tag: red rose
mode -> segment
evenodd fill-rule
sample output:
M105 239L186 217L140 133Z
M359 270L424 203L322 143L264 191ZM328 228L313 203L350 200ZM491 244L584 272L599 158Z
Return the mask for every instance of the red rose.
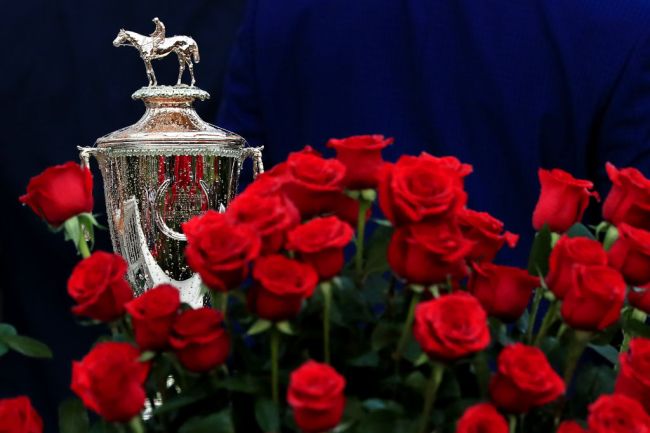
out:
M629 350L620 355L620 368L615 387L615 393L626 395L636 400L642 404L646 411L650 410L650 378L648 374L650 370L650 339L636 337L630 343Z
M565 421L560 424L558 428L557 433L588 433L586 429L584 429L581 425L574 421Z
M625 297L626 285L621 275L615 270L605 266L591 266L575 265L573 276L573 286L566 295L562 303L561 312L564 321L573 328L589 331L603 330L618 320Z
M344 165L336 159L324 159L310 147L302 151L290 153L286 163L280 164L278 169L278 176L282 177L284 184L283 190L298 209L304 219L324 213L329 213L342 194L346 170Z
M187 310L178 315L172 327L169 342L181 364L188 370L195 372L206 372L225 362L228 356L230 348L230 338L223 325L223 317L222 312L206 307L193 310Z
M413 335L423 350L430 358L446 361L453 361L480 351L486 348L490 342L490 334L487 324L487 315L476 298L464 292L458 292L447 295L421 303L416 308Z
M350 243L354 234L351 227L336 217L316 218L292 230L288 235L287 249L296 251L302 261L313 266L322 281L332 278L340 272L344 264L344 247Z
M650 282L650 232L632 227L626 223L622 223L618 228L619 236L608 252L609 265L621 272L627 282L633 285L639 286Z
M498 251L506 244L511 248L514 248L518 242L519 236L507 231L504 232L504 223L485 212L479 212L468 209L462 209L458 215L458 222L464 237L472 243L472 247L466 258L472 261L484 261L491 262L495 257Z
M588 423L589 433L646 433L650 432L650 419L640 404L636 401L624 395L618 394L611 395L602 395L593 403L589 407Z
M381 153L383 148L393 143L394 138L386 138L382 135L361 135L338 139L329 139L327 146L336 150L336 157L346 168L346 173L344 181L346 188L353 190L357 190L373 188L377 187L379 172L384 163Z
M510 413L524 413L533 408L552 402L565 392L565 385L563 381L552 368L543 352L537 347L527 346L520 343L515 343L504 348L498 356L497 371L490 381L489 391L491 399L496 406Z
M262 254L277 252L284 244L287 232L300 223L300 214L291 201L283 194L279 192L273 193L255 193L255 188L252 192L246 191L234 199L225 213L237 224L248 224L260 235L262 243Z
M248 292L248 300L250 309L259 317L268 320L277 322L293 318L299 313L303 300L311 296L318 282L318 274L310 265L301 263L281 255L271 255L259 259L254 263L253 272L254 284Z
M163 284L153 288L126 304L126 311L131 315L132 323L135 334L135 339L139 347L143 350L159 350L166 347L172 324L180 306L180 297L179 290L174 286Z
M558 299L563 299L568 291L573 287L574 283L573 273L576 265L607 265L607 256L602 246L598 241L582 237L569 237L563 234L557 242L551 252L549 259L549 272L546 278L546 282L549 288L555 295Z
M624 168L619 170L613 165L607 162L606 169L609 177L613 185L603 205L603 215L604 219L618 226L623 223L650 231L650 182L637 168Z
M149 362L139 362L140 352L130 344L121 342L105 342L97 344L80 362L73 362L71 388L83 402L85 406L93 410L108 422L127 422L143 410L146 396L144 386L150 367Z
M319 433L331 430L338 424L342 417L345 404L345 398L343 393L346 383L345 379L329 365L308 361L291 373L287 395L287 402L291 406L296 424L300 430L306 433Z
M250 263L260 254L261 246L260 238L250 226L237 224L230 221L226 215L213 211L209 211L204 214L194 218L183 224L183 230L187 237L186 258L191 269L199 273L204 283L213 290L224 292L238 287L248 275Z
M628 300L631 305L636 308L646 313L650 313L650 285L646 285L643 287L632 287L628 292Z
M506 322L513 322L522 315L526 308L533 290L539 286L539 278L533 277L525 270L513 267L496 265L489 263L473 264L474 271L471 275L469 280L468 289L479 301L490 317L496 317Z
M463 170L464 165L453 165L449 159L436 158L426 153L422 153L419 157L409 156L403 156L394 164L385 164L381 171L378 189L380 206L384 214L394 225L398 226L427 219L443 217L456 213L466 204L467 196L463 189L463 178L467 173L467 169Z
M538 174L541 185L541 193L533 214L533 225L536 230L540 230L547 223L551 231L558 232L565 232L574 224L581 220L589 202L590 197L598 197L597 193L589 191L594 186L591 181L577 179L565 171L560 169L547 170L539 169Z
M466 409L464 413L458 421L456 429L456 433L509 433L509 427L504 417L496 410L494 406L488 403L480 403Z
M360 206L360 202L345 195L341 195L341 197L336 200L331 209L333 214L343 221L347 223L353 227L357 227L358 221L358 217ZM367 222L372 214L372 205L367 210L365 216Z
M82 213L92 212L93 206L93 200L92 191L93 187L92 176L88 168L73 162L48 168L40 174L30 179L27 189L27 193L19 198L20 202L27 205L50 225L56 227L60 226L68 219Z
M73 313L104 322L110 322L125 314L125 304L133 299L133 291L125 279L127 268L127 262L119 255L98 251L87 258L82 260L75 266L67 284L68 292L77 304L72 309Z
M388 262L395 273L410 283L428 285L447 281L447 277L462 278L467 274L465 257L471 248L471 243L464 239L457 227L444 222L438 224L420 223L397 228L393 234L388 249L387 256Z
M12 398L0 399L0 433L42 433L43 429L43 422L40 416L32 406L28 397L23 396Z

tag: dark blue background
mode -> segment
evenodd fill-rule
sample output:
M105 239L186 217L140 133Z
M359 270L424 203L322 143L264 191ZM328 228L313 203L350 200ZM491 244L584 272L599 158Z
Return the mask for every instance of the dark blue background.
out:
M78 160L76 145L93 145L97 137L135 122L144 111L141 103L130 99L131 93L147 83L143 64L135 50L129 47L116 48L111 45L120 27L147 34L153 31L152 17L157 16L166 24L168 34L189 34L198 41L202 61L197 66L197 84L211 94L212 98L196 106L205 120L214 121L229 53L244 7L244 0L135 1L3 1L0 38L3 42L0 79L0 140L3 155L0 159L1 222L0 293L3 299L0 321L12 323L21 333L35 337L49 344L55 355L54 360L32 360L13 353L0 359L0 397L28 394L46 421L46 432L58 432L56 413L58 403L69 394L71 359L81 359L93 342L96 330L77 326L69 309L71 305L66 292L66 280L76 260L72 245L63 241L62 235L51 235L41 221L18 203L17 197L23 193L30 177L51 165L69 160ZM178 62L171 56L154 64L160 83L175 83ZM96 212L104 212L102 184L94 163L96 178ZM110 249L108 232L99 233L100 247Z

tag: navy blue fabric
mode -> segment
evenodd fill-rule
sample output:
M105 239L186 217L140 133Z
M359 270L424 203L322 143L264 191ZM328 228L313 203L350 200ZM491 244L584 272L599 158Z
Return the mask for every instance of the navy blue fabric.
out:
M99 329L79 327L70 311L71 303L66 291L66 281L77 259L72 244L63 241L63 236L50 234L44 224L28 209L21 206L17 199L25 190L29 178L51 165L78 159L76 145L92 145L97 137L135 122L144 112L143 103L129 99L132 93L147 82L144 66L136 51L128 47L114 48L112 42L121 27L141 33L150 33L155 29L151 19L157 15L165 24L169 35L188 34L197 39L202 61L196 66L197 84L211 94L211 100L196 105L203 119L213 119L216 115L229 54L245 9L244 0L126 1L29 0L25 1L3 2L0 33L4 53L0 57L0 141L2 148L0 163L1 235L0 258L0 321L12 323L21 334L30 335L47 343L54 351L54 360L32 360L13 353L0 358L0 397L28 394L44 418L46 433L58 432L56 412L58 403L71 395L69 390L71 361L82 357L88 351ZM171 57L155 62L154 67L161 84L175 84L178 65L176 58ZM94 162L96 211L105 215L101 177ZM98 247L111 251L108 232L99 232ZM185 82L190 82L186 71Z
M474 166L475 172L466 180L472 209L487 211L506 222L507 228L523 235L519 249L503 254L504 262L524 263L532 233L531 216L538 194L537 168L561 167L578 177L594 179L602 193L608 188L603 167L606 160L621 165L635 165L650 175L650 3L645 0L351 0L252 0L233 57L218 123L245 136L254 145L265 145L264 156L268 165L284 160L288 152L309 144L321 149L328 138L376 132L395 137L395 144L385 152L390 160L404 153L416 154L423 150L438 155L454 155Z

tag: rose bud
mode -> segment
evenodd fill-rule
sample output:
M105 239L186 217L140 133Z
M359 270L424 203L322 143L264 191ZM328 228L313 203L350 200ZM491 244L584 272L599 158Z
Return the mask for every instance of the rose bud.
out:
M650 232L640 229L635 228L623 222L618 228L619 236L608 252L609 265L620 272L629 284L639 286L650 282Z
M169 342L179 361L187 370L195 372L207 372L224 363L229 355L230 345L230 338L223 325L223 316L221 312L208 307L204 307L193 310L186 310L177 316L171 331Z
M628 352L620 354L620 369L615 386L615 393L626 395L636 400L642 404L646 411L650 410L650 377L647 375L650 370L650 339L637 337L631 340Z
M0 432L5 433L42 433L43 429L43 420L33 407L28 397L22 396L13 398L0 399Z
M395 273L412 284L420 284L429 285L447 281L448 277L455 279L460 279L466 276L467 272L465 257L472 247L471 243L463 237L457 227L445 222L436 224L428 223L415 224L397 228L393 234L388 247L387 256L388 262Z
M346 174L344 180L344 184L346 188L351 190L374 189L377 187L379 172L384 163L381 153L383 149L394 142L394 138L386 138L382 135L359 135L340 139L333 138L328 141L327 146L336 150L336 159L340 161L346 168Z
M284 191L300 212L303 220L324 213L329 213L338 200L342 195L346 170L344 165L336 159L325 159L312 149L308 147L302 151L290 153L284 167Z
M301 431L307 433L320 433L329 431L338 425L342 417L345 404L344 390L346 383L345 379L329 365L308 361L291 373L287 394L287 403L291 406L296 424Z
M512 322L519 318L525 310L534 289L539 286L539 278L531 276L527 271L513 267L496 265L489 263L476 263L472 265L474 271L469 278L468 291L477 298L489 316L496 317L505 322Z
M621 275L615 270L605 266L591 266L575 265L574 270L574 286L566 295L561 306L561 314L565 322L572 328L587 331L593 331L602 330L611 325L618 320L625 299L626 285Z
M164 284L153 288L126 304L126 311L130 314L135 335L136 344L143 350L157 350L164 349L167 345L168 339L172 324L177 314L180 304L180 296L179 291L175 286Z
M573 275L573 268L577 265L607 265L607 256L602 246L598 241L582 237L569 237L563 234L557 242L551 252L549 259L549 272L546 278L546 282L549 288L558 299L563 299L574 284Z
M261 242L259 236L250 226L233 223L225 214L221 214L215 211L209 211L202 215L193 218L182 225L183 230L187 237L186 258L191 269L198 273L203 281L210 289L223 292L237 288L248 275L250 263L257 258L261 250Z
M260 318L276 322L291 319L298 315L304 299L311 297L318 282L318 275L312 266L285 257L281 255L272 255L259 258L255 263L253 269L253 278L255 282L248 293L248 302L250 310Z
M108 422L127 422L140 413L144 406L146 396L144 386L150 367L150 363L139 361L140 351L130 344L122 342L104 342L97 344L80 362L73 361L71 389L82 401L85 406L98 414Z
M558 427L557 433L588 433L586 429L584 429L581 425L574 421L563 421Z
M227 216L236 224L249 225L261 236L262 248L262 254L268 254L276 252L285 244L287 232L300 223L300 214L291 201L282 192L270 193L257 193L247 190L232 201L226 212Z
M535 407L542 406L555 400L565 392L565 384L558 374L553 370L544 354L539 348L519 343L515 343L504 348L499 354L497 364L497 371L490 381L489 390L491 399L497 407L513 414L524 413Z
M463 235L466 239L472 243L472 248L465 259L472 261L482 261L491 262L495 257L498 251L506 244L511 248L514 248L518 242L519 236L507 231L504 232L504 223L485 212L479 212L468 209L463 209L458 214L458 222Z
M40 174L30 179L26 194L19 198L20 202L27 205L39 216L52 226L59 227L67 220L79 214L92 212L93 206L93 197L92 193L93 185L92 176L88 168L72 162L48 168Z
M127 270L127 263L122 257L107 252L97 251L87 258L80 261L75 267L67 283L68 293L77 304L72 309L72 313L104 322L109 322L117 319L125 313L125 304L133 299L133 292L125 278Z
M639 402L621 394L615 394L611 395L602 395L593 403L589 406L588 425L588 429L589 433L644 433L650 431L650 419Z
M630 167L619 170L610 163L606 163L606 169L607 173L613 185L603 205L603 215L604 219L617 226L623 223L646 230L650 230L650 182L638 169Z
M547 223L551 231L558 232L565 232L574 224L581 221L589 202L590 197L598 197L597 193L589 190L593 188L593 182L577 179L567 172L560 169L547 170L539 169L538 174L541 185L541 192L533 214L533 225L536 230L540 230Z
M636 308L646 313L650 313L650 284L642 287L631 287L628 293L628 300L631 305Z
M468 408L457 422L456 433L509 433L509 427L504 417L496 410L494 406L488 403L480 403Z
M487 323L487 315L476 298L464 292L457 292L448 295L444 295L436 299L420 303L416 308L413 333L415 339L430 358L445 361L454 361L485 349L490 344L490 334Z
M354 234L353 229L335 216L320 218L316 218L292 230L288 235L288 240L286 248L297 252L301 261L311 265L317 272L321 280L328 280L340 272L344 264L344 247L350 243Z
M444 218L456 213L465 206L467 198L463 188L463 178L471 171L471 167L461 163L454 164L448 159L434 157L426 153L422 153L419 157L403 156L394 164L385 164L381 171L378 189L379 203L384 215L396 226L417 222L427 219Z

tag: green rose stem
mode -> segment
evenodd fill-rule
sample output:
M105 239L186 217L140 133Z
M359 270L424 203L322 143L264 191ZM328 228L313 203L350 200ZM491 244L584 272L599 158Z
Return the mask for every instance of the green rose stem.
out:
M279 370L278 365L280 338L280 332L275 323L274 323L270 331L271 366L272 397L274 404L279 405Z
M635 337L634 332L628 329L627 323L630 321L637 321L641 323L645 323L648 315L644 312L635 308L630 308L624 312L623 333L623 340L620 347L619 353L624 353L629 349L629 345L633 337Z
M543 288L537 288L534 298L531 312L529 318L525 340L528 344L532 343L533 333L534 327L539 309L540 304L543 297Z
M431 361L431 374L425 389L424 403L418 429L418 433L426 433L428 427L432 409L435 401L436 394L442 380L444 369L444 365L434 361Z
M321 289L323 296L324 301L323 318L323 325L324 357L325 363L330 364L331 355L330 352L330 317L331 313L332 293L332 285L330 281L326 281L321 284Z
M372 203L376 198L376 192L370 188L366 190L362 190L358 199L359 205L359 210L357 220L357 233L356 244L355 267L356 275L358 282L361 282L363 278L363 259L365 236L366 215L369 208L371 207Z
M569 388L579 360L591 338L593 334L587 331L582 331L576 330L568 350L564 373L564 381L567 388Z
M145 431L144 426L141 419L139 415L132 418L129 422L129 426L133 433L144 433Z
M516 431L517 423L517 419L516 415L512 415L512 414L508 416L509 422L509 433L515 433Z
M415 314L415 310L424 289L420 286L410 286L411 290L413 293L410 304L406 320L404 323L399 341L395 352L392 357L398 362L402 354L405 349L412 331L412 328Z
M78 246L78 250L82 258L86 258L90 257L91 253L87 242L84 235L82 234L79 239Z
M560 308L560 304L559 300L555 299L551 303L540 327L540 329L535 339L535 346L539 347L551 326L555 323Z

